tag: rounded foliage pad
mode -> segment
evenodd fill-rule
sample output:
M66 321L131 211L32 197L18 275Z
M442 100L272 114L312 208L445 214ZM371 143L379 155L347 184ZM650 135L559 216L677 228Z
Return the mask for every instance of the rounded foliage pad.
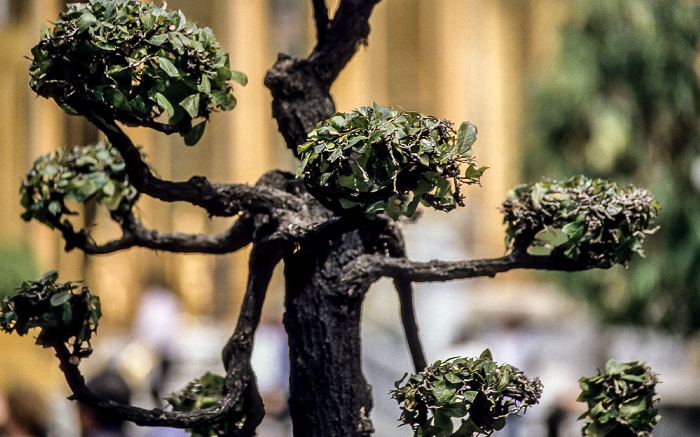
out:
M592 267L608 268L615 264L624 264L636 253L643 256L642 244L647 235L656 231L655 220L658 216L660 206L649 191L631 186L622 187L612 182L600 179L590 179L583 176L576 176L563 181L544 180L531 184L517 186L503 204L504 221L507 225L507 246L553 246L552 250L562 254L568 258Z
M90 343L92 334L96 332L101 312L99 297L91 295L87 287L81 287L71 282L57 283L58 273L51 270L35 281L25 282L12 294L0 302L0 329L8 333L15 332L20 336L25 335L33 328L38 328L40 331L36 338L36 343L45 347L52 347L59 343L72 345L72 355L77 359L89 356L92 351Z
M25 210L21 217L27 221L35 219L53 228L60 222L64 215L75 214L66 206L66 201L83 203L93 199L108 209L112 215L123 215L130 212L138 197L138 192L129 182L124 162L119 152L106 142L84 147L76 147L65 150L61 149L52 154L48 154L37 159L32 169L27 173L20 190L22 196L21 203Z
M414 112L401 112L375 105L371 107L361 107L349 113L337 113L328 120L319 124L308 136L308 141L297 148L302 161L296 176L302 176L309 191L326 206L336 211L361 210L371 219L382 210L395 219L402 215L411 217L420 203L446 212L463 205L460 185L478 183L486 167L475 168L471 148L476 139L476 127L469 122L462 123L458 131L454 131L452 122Z
M397 400L402 411L400 420L402 424L411 426L415 436L436 437L490 435L506 426L506 417L520 414L530 406L537 404L542 393L542 385L538 378L530 379L520 370L508 364L497 364L493 359L491 353L487 348L479 358L453 358L443 361L438 361L416 375L405 375L403 379L396 383L397 389L391 392L392 397ZM458 419L459 427L455 432L453 419Z
M232 92L231 79L245 86L247 79L245 75L230 68L229 57L215 40L211 29L198 27L187 20L181 12L166 12L163 8L136 0L92 0L88 3L70 4L67 12L61 13L53 28L43 26L40 43L32 49L33 58L30 67L30 87L41 96L53 98L67 113L84 115L90 119L117 120L130 125L147 126L168 133L178 132L185 137L186 144L193 145L200 139L205 127L205 120L193 126L193 119L207 118L214 109L230 110L237 104Z

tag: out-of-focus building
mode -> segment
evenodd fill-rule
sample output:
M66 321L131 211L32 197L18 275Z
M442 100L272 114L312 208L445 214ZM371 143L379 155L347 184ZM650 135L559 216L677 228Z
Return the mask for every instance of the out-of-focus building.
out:
M418 224L406 224L409 254L417 259L494 257L504 254L502 218L498 209L508 190L519 182L519 155L527 74L550 69L557 47L557 25L566 14L566 0L384 0L374 9L368 45L361 48L331 89L339 111L372 104L400 107L459 122L468 120L478 125L479 137L474 148L478 163L490 167L482 179L483 187L466 188L466 207L451 213L425 213ZM141 298L148 285L166 286L178 295L191 326L183 341L199 347L189 357L198 364L216 358L242 299L247 269L246 252L228 255L180 255L137 249L106 256L87 257L78 251L64 252L61 237L41 224L22 222L18 191L21 179L36 158L62 147L86 144L100 139L97 130L81 118L67 116L51 101L36 97L28 85L27 58L38 40L40 25L56 18L67 2L55 0L0 0L0 242L0 246L20 247L33 254L40 272L58 269L61 282L83 280L102 301L104 315L99 334L106 337L127 337ZM265 172L277 168L294 171L297 163L285 147L271 115L271 97L262 80L280 52L304 57L313 45L314 31L309 0L168 0L169 9L181 9L188 18L211 28L230 54L232 67L248 74L248 86L234 88L239 105L231 112L214 114L201 142L195 147L186 147L178 136L170 137L143 128L127 130L162 178L180 180L201 174L216 182L253 183ZM515 272L486 281L462 282L434 288L419 286L418 310L429 353L461 345L476 348L484 338L500 337L502 354L538 354L529 350L545 343L561 345L560 358L595 336L578 303L556 299L549 288L527 283L529 276ZM18 381L35 381L41 389L66 394L67 389L51 352L33 345L33 339L0 334L0 389ZM137 205L145 225L164 231L216 233L226 228L232 220L207 218L206 213L190 205L162 203L143 197ZM365 306L375 347L396 363L393 348L403 340L391 329L380 332L387 319L387 305L396 305L394 297L380 286ZM98 242L117 237L118 230L104 210L77 208ZM270 294L268 311L281 311L281 293ZM556 338L541 334L554 325L569 326ZM383 421L381 407L385 393L377 392L376 421ZM528 340L538 344L520 347L523 332L540 331ZM367 365L381 373L381 353L377 352ZM440 331L447 323L471 317L462 327ZM436 309L442 298L462 298L463 306L450 301ZM596 351L585 351L588 361L599 362ZM213 320L214 332L201 320ZM529 319L537 320L540 325L521 324ZM441 318L428 316L434 310ZM123 343L106 340L107 345Z
M385 0L376 7L368 47L362 47L332 89L339 111L376 102L424 112L459 122L467 119L477 124L480 136L475 148L479 163L490 167L483 180L483 187L471 187L467 193L468 208L450 215L450 222L474 256L499 256L503 251L501 219L498 208L508 189L517 182L518 137L525 65L546 59L554 40L554 28L562 7L560 1L468 0L417 2L411 0ZM246 269L245 253L223 256L177 255L135 249L107 256L87 257L78 251L64 252L61 236L42 225L21 221L18 191L20 180L36 158L59 148L98 141L98 132L81 118L66 115L51 101L36 97L28 86L27 65L31 47L38 42L40 26L56 18L66 3L58 0L3 0L0 4L0 118L0 245L21 246L34 253L40 272L57 268L63 281L83 279L102 299L104 311L103 326L123 327L129 323L140 296L153 272L182 298L187 313L229 319L235 315L242 294ZM214 29L216 37L230 53L232 66L248 74L249 85L235 89L239 104L233 112L215 114L202 141L195 148L184 147L179 137L168 137L143 128L127 130L137 144L141 145L160 176L180 180L199 174L221 182L254 183L263 172L276 168L293 170L296 164L282 142L271 115L269 91L262 85L265 73L280 51L303 57L313 44L310 2L286 0L248 1L201 0L196 2L170 0L167 7L182 10L188 18ZM231 221L220 219L210 220L204 212L188 205L166 204L143 198L137 207L146 225L164 231L219 232ZM118 230L104 211L78 208L98 242L118 236ZM21 365L22 372L36 373L49 357L28 360L0 359L0 385L18 370L7 366ZM31 342L1 336L2 351L19 351L16 345ZM427 224L438 227L446 215L425 217ZM9 358L20 352L2 353Z

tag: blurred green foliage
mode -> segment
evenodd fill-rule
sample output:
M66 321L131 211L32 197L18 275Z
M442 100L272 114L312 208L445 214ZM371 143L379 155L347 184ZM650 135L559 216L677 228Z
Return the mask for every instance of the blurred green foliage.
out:
M561 30L560 53L555 67L550 74L540 74L530 88L527 129L527 144L523 158L526 178L534 179L542 175L555 179L578 173L647 187L655 195L662 208L658 222L661 228L645 248L649 259L630 261L629 270L614 269L609 272L581 273L576 280L566 277L567 288L587 298L607 321L649 325L687 332L700 328L700 186L693 183L693 172L697 173L700 153L700 95L697 72L700 31L700 4L681 0L574 0L571 15Z
M8 333L16 332L20 336L26 335L31 329L38 328L39 332L36 338L36 344L54 348L58 342L72 347L72 356L78 359L89 356L92 352L91 341L92 335L96 332L101 312L101 307L99 297L91 295L87 287L70 282L57 284L58 275L57 271L50 271L33 281L26 281L12 294L0 301L0 329Z
M186 387L179 391L170 395L166 400L172 407L176 411L184 411L188 412L208 408L213 406L223 397L225 381L225 377L207 372L201 377L188 383ZM236 431L242 427L246 417L243 411L244 403L242 402L236 406L232 415L226 419L214 424L204 425L186 429L190 433L192 437L205 437L225 435L236 435Z
M55 153L45 155L36 160L31 170L27 173L20 189L21 203L25 210L21 217L27 221L35 219L45 224L53 229L65 216L77 214L66 206L66 201L82 203L94 199L109 210L115 217L129 213L138 197L136 189L129 183L124 162L119 152L110 145L108 140L97 144L81 147L77 146L69 149L59 149Z
M7 244L0 244L0 300L7 296L16 292L17 285L36 277L38 271L35 260L30 251L21 247Z

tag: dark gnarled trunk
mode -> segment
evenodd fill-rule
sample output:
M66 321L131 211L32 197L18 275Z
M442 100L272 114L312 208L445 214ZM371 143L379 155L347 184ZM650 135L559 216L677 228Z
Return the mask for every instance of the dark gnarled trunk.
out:
M347 233L331 243L327 249L307 252L303 249L285 258L285 274L287 283L285 325L289 337L290 357L290 410L293 422L295 437L338 437L369 436L374 431L369 416L372 405L371 390L362 373L360 331L361 307L365 290L356 291L338 281L342 267L365 251L358 231Z

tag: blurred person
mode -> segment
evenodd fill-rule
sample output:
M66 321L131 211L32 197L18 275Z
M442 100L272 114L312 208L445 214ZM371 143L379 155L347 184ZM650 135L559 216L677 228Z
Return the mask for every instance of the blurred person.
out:
M37 391L32 389L15 387L9 390L6 394L0 393L0 437L49 437L46 424L47 410L44 400Z
M79 409L79 418L81 437L126 437L130 434L126 433L125 422L111 414L95 410L85 404L80 404ZM95 376L88 382L87 387L95 394L119 403L127 405L130 404L131 396L131 391L126 382L119 372L112 368L107 368Z
M150 394L153 401L158 407L163 407L163 394L173 370L173 366L179 358L178 338L182 321L182 306L178 297L171 290L160 285L151 285L145 290L138 307L133 325L133 339L144 346L153 355L154 367L150 373Z
M262 437L285 437L291 435L291 421L288 409L288 391L289 363L286 333L282 324L272 319L268 316L257 329L255 336L255 346L253 350L251 361L256 377L257 384L265 406L266 417L258 429L258 435Z

